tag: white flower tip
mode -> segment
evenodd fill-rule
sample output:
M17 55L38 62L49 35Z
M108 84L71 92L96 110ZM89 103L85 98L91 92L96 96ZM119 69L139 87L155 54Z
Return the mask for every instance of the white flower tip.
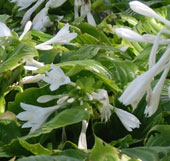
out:
M58 97L55 95L44 95L42 96L41 96L37 98L37 102L41 103L45 103L55 99Z
M142 15L152 17L157 19L162 22L168 26L170 26L170 21L169 21L165 19L161 16L156 13L156 12L146 5L138 1L133 1L129 3L131 9L135 12Z
M49 50L53 49L53 46L49 45L43 45L39 44L41 45L36 45L35 48L39 50Z
M117 28L115 29L115 33L120 37L133 42L134 41L136 41L143 42L144 40L142 36L136 32L130 29L121 27L122 28Z

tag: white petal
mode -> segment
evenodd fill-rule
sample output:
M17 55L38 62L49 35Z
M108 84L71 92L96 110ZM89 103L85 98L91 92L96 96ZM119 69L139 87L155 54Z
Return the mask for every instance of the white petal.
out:
M62 5L67 1L65 0L49 0L46 5L46 7L55 8L60 7Z
M25 14L21 22L22 25L24 26L26 23L27 22L29 21L32 14L45 0L38 0L35 5L28 10Z
M27 70L34 71L38 69L37 67L31 66L24 66L24 69Z
M59 95L44 95L39 97L38 96L37 102L41 103L45 103L58 98L59 97L61 96Z
M64 95L64 96L60 98L57 102L58 105L59 103L59 105L64 103L69 97L68 95Z
M27 76L23 78L22 79L20 82L22 84L35 83L39 82L37 81L43 80L41 79L45 76L42 74L38 74L34 76Z
M22 40L23 38L30 29L31 29L32 23L31 21L28 21L25 26L24 30L22 34L19 38L19 40Z
M49 50L53 49L53 46L49 45L45 45L39 44L40 45L36 45L35 48L39 50Z
M132 131L132 129L137 128L139 128L140 123L141 124L139 120L138 121L137 117L130 113L121 109L117 108L115 108L115 112L124 126L128 131Z
M165 81L167 75L169 71L169 68L166 68L161 77L154 88L152 94L151 93L151 98L149 104L146 106L145 111L146 112L144 112L146 116L150 117L151 116L157 111L160 99L161 92Z
M36 110L41 109L41 107L28 104L22 103L21 101L20 105L22 108L23 109L27 111L32 111Z
M170 21L169 21L165 19L161 16L159 15L153 10L149 7L142 3L138 1L133 1L129 3L130 7L133 11L142 15L151 17L155 18L159 20L165 24L169 26L170 26Z
M8 36L12 36L11 35L10 29L6 26L7 25L1 22L0 23L0 37Z
M145 39L142 37L143 36L134 31L130 29L121 27L122 28L117 28L115 29L115 33L120 37L133 42L133 41L137 42L135 41L140 42L145 42Z
M59 43L66 44L70 42L70 41L76 37L77 37L77 33L70 33L69 30L69 24L67 24L62 28L60 30L54 37L47 41L43 43L38 45L38 47L41 46L47 45L55 43ZM36 47L37 49L37 46Z
M91 13L90 11L88 14L87 12L87 21L90 25L95 26L96 26L96 23L92 14Z
M82 123L82 129L79 137L78 144L78 148L83 149L87 149L87 144L86 135L86 131L88 126L88 122L85 120L83 120Z

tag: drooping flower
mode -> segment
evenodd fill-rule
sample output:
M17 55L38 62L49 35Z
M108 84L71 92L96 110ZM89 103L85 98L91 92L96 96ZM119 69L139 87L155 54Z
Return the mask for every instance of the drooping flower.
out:
M10 29L6 26L7 25L1 22L0 23L0 37L6 37L11 36L11 34Z
M33 29L38 30L45 32L47 27L48 27L52 25L52 23L49 18L47 14L48 14L48 9L50 8L46 7L44 8L34 17L33 22Z
M19 11L27 8L33 3L37 1L38 0L11 0L11 2L16 3L18 4L16 5L20 7L19 10Z
M83 149L87 149L87 144L86 133L88 125L88 122L85 120L83 120L82 123L82 127L78 142L78 148Z
M152 17L157 19L165 24L165 25L170 26L170 21L169 21L165 19L161 16L156 13L156 12L146 5L142 3L139 1L133 1L129 3L130 7L133 11L137 13L148 17Z
M95 99L99 101L101 104L102 102L102 109L100 110L101 116L101 120L107 122L109 120L112 113L111 110L113 110L114 107L113 106L109 104L109 99L107 91L103 89L98 89L97 92L93 92L92 95L93 99Z
M67 24L62 28L60 30L56 35L57 36L55 36L49 40L41 44L37 45L36 44L36 49L44 50L46 49L48 50L52 48L53 47L49 45L54 43L67 44L71 44L70 41L77 37L77 33L70 33L69 28L69 24Z
M144 112L146 116L150 117L151 116L157 111L159 103L161 92L166 78L169 71L169 67L165 69L161 77L154 88L151 94L151 96L147 106L146 107Z
M22 128L31 128L30 133L32 133L39 128L45 123L47 119L51 114L62 106L64 105L58 105L45 108L44 108L37 106L32 105L23 103L20 104L20 105L25 111L20 113L16 116L17 118L23 121L27 121L27 122L23 124Z
M87 15L87 22L90 24L94 26L96 26L96 23L92 14L91 13L91 1L90 0L86 1L87 0L82 0L81 5L81 17L85 18Z
M107 91L102 89L100 89L96 92L98 93L94 92L92 94L93 98L100 101L103 105L101 112L101 119L106 121L104 122L107 122L110 118L111 114L111 110L115 110L115 112L119 118L122 123L128 131L132 131L133 128L139 128L140 122L134 115L128 112L121 109L119 109L115 107L114 107L110 104L109 103L109 99Z
M58 67L53 64L51 64L51 69L53 69L49 72L46 72L47 76L44 76L42 79L46 82L50 84L50 90L53 91L57 89L62 85L69 84L71 82L69 77L66 76L60 67Z
M165 52L161 57L159 60L151 69L139 76L131 82L132 83L128 86L119 99L119 101L126 105L132 105L133 109L135 109L142 98L146 92L150 87L150 84L153 78L163 70L166 66L166 64L169 59L168 60L170 53L170 45Z
M140 124L141 124L139 120L132 114L128 112L118 108L115 108L115 112L124 126L128 131L131 131L135 128L139 128Z

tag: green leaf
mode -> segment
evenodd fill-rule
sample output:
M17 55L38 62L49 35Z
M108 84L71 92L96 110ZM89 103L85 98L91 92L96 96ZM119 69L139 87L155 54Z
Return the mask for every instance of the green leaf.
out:
M64 156L54 156L43 155L39 156L33 156L27 157L20 159L16 160L19 161L82 161L77 159L76 159L72 157Z
M133 158L139 158L143 161L160 161L158 160L164 161L168 161L170 158L170 149L169 145L168 147L162 147L157 146L153 147L140 147L125 149L122 150L124 154L125 153L129 156Z
M112 73L113 77L113 78L118 85L123 85L127 84L127 83L132 81L135 78L138 71L138 70L137 66L133 63L129 61L125 61L127 60L123 61L113 61L113 64L109 67L109 71Z
M121 155L119 150L115 148L108 144L107 144L100 139L96 137L95 138L95 144L91 152L90 156L90 160L93 161L107 161L105 160L110 161L127 161L131 159L129 157L125 155Z
M152 127L150 131L149 131L147 135L148 139L146 143L146 146L169 146L170 144L170 136L169 138L170 130L170 125L157 125L153 127Z
M77 61L70 61L57 64L56 65L64 68L68 70L69 69L71 69L77 65L81 66L83 67L79 69L79 68L77 69L79 73L82 70L86 70L91 72L96 75L99 79L103 80L103 82L107 85L114 91L121 91L117 85L115 83L113 79L112 81L112 77L110 73L107 69L107 68L103 66L98 62L94 60L81 60ZM43 67L38 70L37 72L42 73L46 72L45 71L50 69L50 65L47 65ZM71 72L74 73L76 72ZM70 74L69 76L71 76Z
M0 144L6 144L8 143L13 139L21 136L19 127L18 126L15 121L5 120L0 120Z
M11 54L9 58L4 61L0 66L0 73L4 72L8 72L6 71L11 70L15 68L20 65L21 62L27 60L25 59L31 58L37 55L38 55L37 51L34 47L32 43L26 43L22 42Z
M26 149L26 150L31 152L33 154L38 155L42 155L42 154L46 155L50 155L52 152L46 148L45 148L40 144L39 143L35 144L30 144L22 139L20 138L18 138L18 140L21 146Z
M93 36L94 37L98 40L99 40L101 44L103 44L112 45L110 41L107 37L103 32L103 31L98 28L93 26L86 23L83 23L77 26L81 29L81 31L84 33L88 33L88 34Z

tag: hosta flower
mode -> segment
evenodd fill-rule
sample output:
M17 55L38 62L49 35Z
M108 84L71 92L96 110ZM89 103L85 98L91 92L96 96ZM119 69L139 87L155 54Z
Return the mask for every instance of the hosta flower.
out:
M161 77L154 88L151 94L151 96L147 106L146 106L144 114L145 112L146 116L150 117L152 115L157 111L159 103L161 93L166 77L169 71L169 66L163 73Z
M37 61L33 59L30 59L26 61L26 65L23 67L27 70L29 70L33 71L38 69L39 68L43 67L44 65L44 63Z
M29 20L26 24L23 32L19 38L19 40L22 40L23 38L31 28L32 24L31 20L30 22Z
M17 118L23 121L27 121L27 122L23 124L22 128L29 128L31 127L30 133L34 132L36 130L42 126L46 121L49 116L55 111L61 107L63 105L58 105L50 107L44 108L37 106L32 105L23 103L20 104L21 106L25 111L20 113L16 116Z
M19 10L19 11L29 7L32 3L36 2L38 0L11 0L11 2L16 3L18 4L16 5L20 7Z
M34 17L33 22L33 29L38 30L40 30L44 32L46 31L46 28L52 25L52 23L47 15L48 13L48 9L50 9L46 7L44 8Z
M58 67L53 64L51 64L51 69L53 69L49 72L46 72L47 76L44 76L42 79L46 82L50 84L50 90L53 91L57 89L62 85L69 84L71 82L69 77L66 76L60 67Z
M156 13L156 12L146 5L138 1L133 1L129 3L130 7L133 11L142 15L152 17L157 19L167 25L170 26L170 21L169 21L165 19L161 16Z
M11 36L11 34L10 30L4 23L0 22L0 37L2 37Z
M128 131L131 131L135 128L139 128L140 124L141 124L139 120L132 114L128 112L118 108L115 108L115 112L124 126Z
M82 127L78 142L78 148L83 149L87 149L87 146L86 133L88 125L88 122L85 120L83 120L82 123Z
M47 50L52 48L53 47L49 45L55 43L67 44L71 44L70 41L77 37L77 33L70 33L69 28L69 24L67 24L62 28L61 28L59 32L51 39L41 44L37 45L36 44L36 49L38 49L42 50L47 49Z
M34 4L36 5L32 6L29 10L28 9L24 16L21 22L21 23L23 26L29 21L31 16L36 9L46 0L39 0Z
M41 80L42 80L42 79L44 75L42 74L38 74L34 76L27 76L23 78L22 79L20 82L22 84L35 83L36 83Z
M119 101L126 105L132 105L133 109L135 109L142 98L146 92L150 87L150 84L153 78L163 70L166 66L167 61L169 61L170 49L170 47L168 47L164 54L163 54L159 60L151 69L139 76L134 80L131 83L126 89L123 93L119 99Z
M49 0L46 5L46 7L52 8L56 8L61 6L62 5L67 1L65 0Z
M81 17L85 18L87 15L87 22L90 24L94 26L96 26L96 23L92 14L91 13L91 1L89 0L85 1L87 0L82 0L81 7Z
M101 116L101 120L107 122L109 120L112 113L111 110L113 110L113 106L109 104L109 99L107 91L103 89L98 89L97 92L93 92L92 95L93 99L95 99L102 103L102 109L100 110Z
M37 102L41 103L45 103L53 100L61 97L61 95L44 95L42 96L41 96L37 98Z
M121 27L119 28L117 28L115 29L115 33L120 37L125 39L129 41L136 42L142 42L153 43L154 40L156 36L155 35L147 34L141 35L134 31L130 29Z

